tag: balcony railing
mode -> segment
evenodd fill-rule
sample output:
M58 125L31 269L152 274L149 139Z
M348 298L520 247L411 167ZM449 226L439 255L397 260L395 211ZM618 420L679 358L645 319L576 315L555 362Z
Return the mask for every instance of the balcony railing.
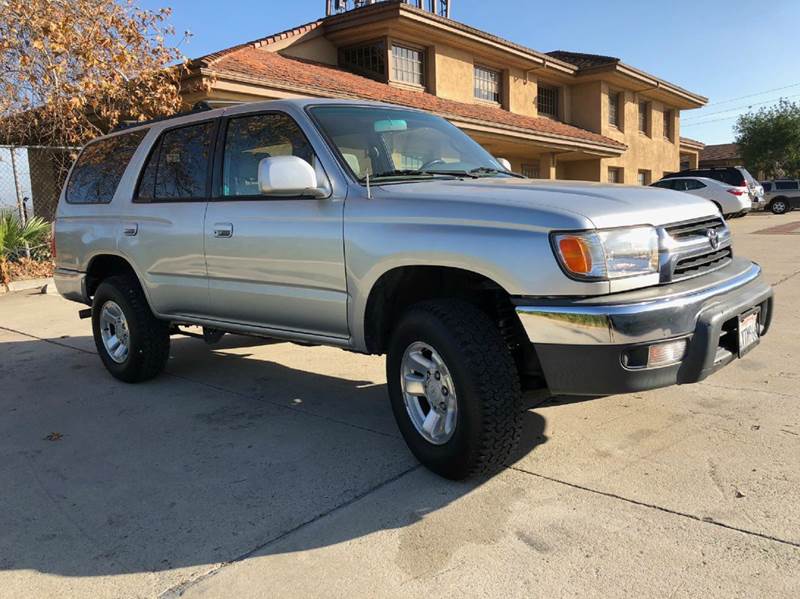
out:
M326 0L326 13L328 16L345 12L365 6L382 2L388 0ZM407 4L426 10L440 16L449 18L452 0L402 0Z

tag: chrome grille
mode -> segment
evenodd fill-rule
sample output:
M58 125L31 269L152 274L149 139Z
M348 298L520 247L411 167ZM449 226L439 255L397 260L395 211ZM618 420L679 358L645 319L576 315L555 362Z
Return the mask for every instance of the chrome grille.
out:
M733 255L730 232L723 218L719 216L680 222L664 226L661 235L662 256L661 261L661 283L667 283L683 280L697 276L722 268L730 263Z
M675 240L683 240L695 237L701 237L706 238L706 232L710 229L714 229L719 232L727 228L722 217L714 217L712 218L669 225L665 227L666 232Z
M732 254L730 247L720 250L697 256L678 260L673 271L673 280L677 280L712 270L722 266L731 260Z

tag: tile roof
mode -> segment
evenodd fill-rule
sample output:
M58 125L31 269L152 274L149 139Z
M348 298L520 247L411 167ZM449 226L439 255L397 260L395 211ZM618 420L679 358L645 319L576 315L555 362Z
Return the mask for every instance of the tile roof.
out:
M472 120L488 125L517 129L534 134L593 144L620 151L626 148L624 144L598 134L573 126L546 118L523 116L497 107L460 102L438 97L425 92L405 89L376 81L332 66L284 56L250 44L239 47L200 59L200 65L209 67L218 76L230 75L244 77L251 81L313 96L364 99L423 109L450 118Z
M579 69L585 69L598 66L622 62L619 58L601 55L574 52L559 50L546 53L549 56L573 65Z
M708 145L700 151L699 160L703 161L712 160L722 160L737 159L740 157L738 144L733 143Z

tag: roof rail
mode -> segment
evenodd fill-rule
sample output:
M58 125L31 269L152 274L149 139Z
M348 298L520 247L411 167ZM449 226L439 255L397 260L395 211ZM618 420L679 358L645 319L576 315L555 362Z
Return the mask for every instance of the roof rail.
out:
M213 110L212 106L207 101L197 101L189 111L185 111L165 116L155 118L143 121L122 121L111 131L112 133L124 130L130 128L164 121L179 117L206 111Z

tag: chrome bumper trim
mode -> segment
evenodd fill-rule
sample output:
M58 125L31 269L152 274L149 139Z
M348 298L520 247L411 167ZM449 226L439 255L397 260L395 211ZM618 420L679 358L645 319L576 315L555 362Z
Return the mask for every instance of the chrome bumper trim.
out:
M761 278L761 267L751 262L746 268L740 259L725 268L708 275L708 279L715 278L714 284L703 286L702 277L672 287L664 286L660 287L662 295L658 295L659 287L611 296L572 300L543 300L540 304L533 299L527 300L521 298L516 301L516 311L531 342L542 344L587 345L603 345L637 343L670 338L690 334L695 330L698 318L703 310L736 293L745 302L752 300L754 306L772 295L772 290ZM681 287L694 282L695 286L685 289Z

